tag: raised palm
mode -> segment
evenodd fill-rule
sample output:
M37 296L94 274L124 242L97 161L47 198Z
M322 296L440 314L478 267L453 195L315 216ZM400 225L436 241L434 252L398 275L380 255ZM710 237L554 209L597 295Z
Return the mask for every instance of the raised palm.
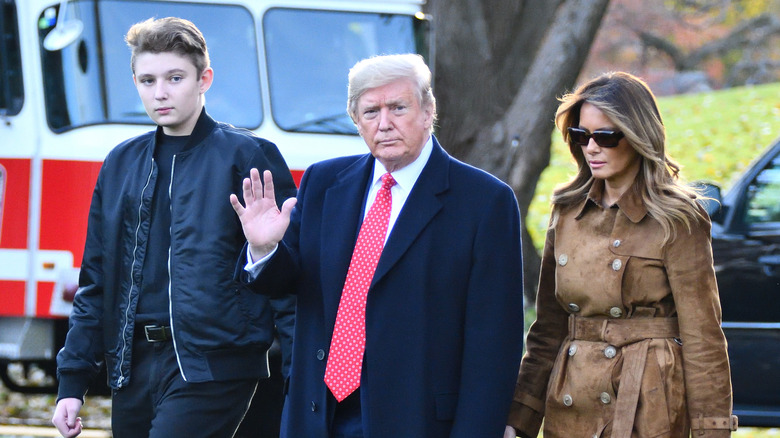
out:
M262 182L258 170L253 168L250 172L250 177L244 179L242 184L244 204L243 206L235 194L230 194L230 201L242 225L243 231L248 243L253 260L258 260L271 252L282 239L290 222L290 214L297 200L293 198L287 199L283 204L280 211L276 203L272 174L269 170L264 171Z

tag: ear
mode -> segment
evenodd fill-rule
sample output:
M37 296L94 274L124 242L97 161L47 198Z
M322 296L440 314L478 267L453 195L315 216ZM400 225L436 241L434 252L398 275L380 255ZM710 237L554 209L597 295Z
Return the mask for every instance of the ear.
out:
M134 73L132 76L132 77L134 85L137 87L137 79Z
M204 70L201 74L199 79L200 85L200 93L203 94L209 89L213 82L213 69L209 67Z
M430 129L433 122L433 106L429 105L424 108L425 119L424 117L424 127L426 130Z

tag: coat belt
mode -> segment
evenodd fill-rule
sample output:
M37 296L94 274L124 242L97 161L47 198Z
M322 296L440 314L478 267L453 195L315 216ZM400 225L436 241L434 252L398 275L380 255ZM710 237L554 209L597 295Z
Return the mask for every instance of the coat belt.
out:
M570 315L569 322L569 336L571 340L601 341L617 347L621 347L641 341L656 338L679 338L679 330L677 318L655 318L651 317L645 318L621 319L588 318Z
M679 338L679 328L677 318L644 318L622 319L586 318L570 314L569 323L569 339L574 340L599 341L606 342L616 347L622 347L623 357L623 367L621 373L620 384L613 417L612 438L630 438L633 427L650 340L656 338Z

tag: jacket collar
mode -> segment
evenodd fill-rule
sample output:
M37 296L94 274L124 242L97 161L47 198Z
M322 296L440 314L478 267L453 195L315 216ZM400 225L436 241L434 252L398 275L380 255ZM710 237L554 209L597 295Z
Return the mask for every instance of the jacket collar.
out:
M646 216L648 211L642 200L641 193L640 183L637 180L618 200L616 204L620 211L634 223L638 223ZM605 184L604 180L594 178L590 189L586 198L578 204L576 219L580 219L584 214L587 208L600 208L604 190Z
M183 151L188 151L193 148L202 143L205 139L213 130L216 127L217 123L206 111L205 106L204 106L195 125L187 143L183 149ZM154 137L154 146L155 148L159 137L163 131L161 126L157 126L156 133Z

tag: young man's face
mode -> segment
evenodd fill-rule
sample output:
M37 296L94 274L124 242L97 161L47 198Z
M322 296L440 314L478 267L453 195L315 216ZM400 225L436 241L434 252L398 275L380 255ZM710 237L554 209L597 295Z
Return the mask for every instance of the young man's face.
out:
M178 136L191 134L199 116L204 103L203 95L211 85L214 72L208 67L199 76L194 64L187 57L171 52L154 53L144 52L136 55L134 82L147 113L154 122L163 127L164 134Z

